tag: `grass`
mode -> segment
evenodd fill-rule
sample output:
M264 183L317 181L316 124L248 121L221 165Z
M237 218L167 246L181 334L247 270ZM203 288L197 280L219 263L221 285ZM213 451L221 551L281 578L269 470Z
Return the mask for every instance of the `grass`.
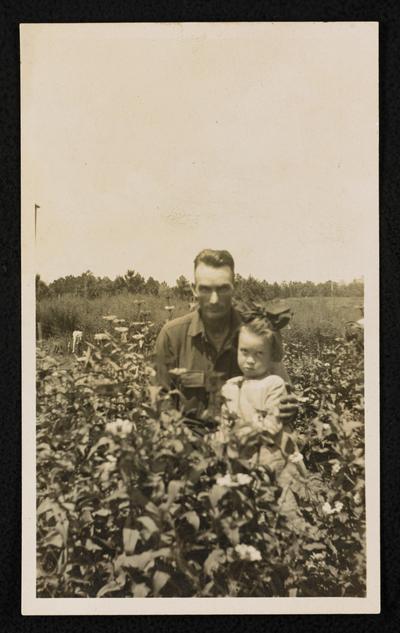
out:
M159 328L167 320L168 314L165 308L167 301L164 297L157 297L146 295L119 294L115 296L107 296L86 300L81 297L66 295L56 299L44 299L37 303L37 320L41 325L43 338L58 341L65 347L74 330L82 330L88 339L98 332L103 331L105 322L102 317L111 314L130 322L142 320L144 312ZM305 297L287 299L294 313L290 326L284 330L284 338L289 341L299 337L303 340L311 340L316 334L328 338L342 335L345 321L360 319L361 314L358 308L361 302L360 297ZM188 302L174 298L171 302L174 306L172 318L185 314L189 310ZM139 307L138 301L143 302Z

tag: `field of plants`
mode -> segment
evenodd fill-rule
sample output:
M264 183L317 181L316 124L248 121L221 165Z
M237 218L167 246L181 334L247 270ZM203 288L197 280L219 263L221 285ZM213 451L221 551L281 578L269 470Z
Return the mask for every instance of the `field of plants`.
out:
M296 314L290 329L285 331L285 360L300 407L296 426L308 475L292 483L299 507L298 520L289 522L280 511L283 494L272 473L261 466L249 471L243 458L248 446L231 436L222 444L214 432L201 433L188 422L183 408L175 407L175 399L162 394L154 384L151 355L156 335L169 313L159 298L152 298L153 305L140 304L140 297L118 298L119 305L71 300L72 321L62 324L64 298L37 306L45 337L37 347L37 597L79 597L346 596L365 596L365 554L363 346L343 337L343 323L359 317L356 298L315 298L289 300ZM66 341L78 324L84 332L84 345L75 356L63 346L54 346L54 340ZM173 317L187 310L187 302L174 303ZM203 412L205 422L212 416L218 423L218 412Z

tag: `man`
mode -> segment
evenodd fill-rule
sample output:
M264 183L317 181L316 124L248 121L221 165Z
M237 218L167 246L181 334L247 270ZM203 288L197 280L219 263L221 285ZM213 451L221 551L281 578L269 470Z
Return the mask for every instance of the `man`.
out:
M194 273L195 281L192 287L199 306L197 310L166 323L161 330L156 342L155 352L158 383L168 390L175 385L170 370L177 369L187 370L179 376L179 386L186 398L190 399L194 397L205 405L209 404L210 378L218 372L221 383L230 378L241 375L237 362L237 351L236 347L237 331L240 324L240 315L232 306L234 287L234 262L230 253L224 250L215 250L205 249L198 254L194 262ZM282 363L282 348L280 334L277 333L274 350L274 359L273 372L289 382L288 375ZM293 418L297 412L297 401L294 395L281 397L280 410L282 418Z

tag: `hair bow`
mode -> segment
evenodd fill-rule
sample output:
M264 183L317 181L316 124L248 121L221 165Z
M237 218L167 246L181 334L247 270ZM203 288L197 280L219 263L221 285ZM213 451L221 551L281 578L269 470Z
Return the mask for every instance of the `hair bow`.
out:
M253 301L249 301L245 303L238 304L236 307L238 310L244 323L247 323L255 319L262 319L274 330L280 330L288 324L293 315L293 312L289 305L279 300L275 300L264 304Z

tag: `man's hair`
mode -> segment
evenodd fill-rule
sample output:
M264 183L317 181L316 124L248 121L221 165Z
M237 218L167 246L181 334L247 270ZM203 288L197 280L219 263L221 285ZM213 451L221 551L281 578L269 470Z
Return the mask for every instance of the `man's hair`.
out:
M231 269L232 273L232 278L234 278L234 261L232 256L227 250L222 250L204 249L197 255L194 261L194 268L195 272L199 264L202 263L217 268L227 266Z

